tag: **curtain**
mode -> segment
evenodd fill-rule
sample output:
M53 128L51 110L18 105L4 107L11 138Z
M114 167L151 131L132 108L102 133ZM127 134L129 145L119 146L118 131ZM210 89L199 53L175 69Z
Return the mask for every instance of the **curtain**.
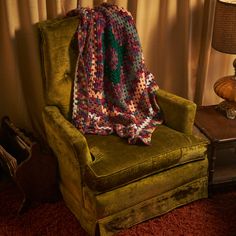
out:
M213 87L214 82L219 78L233 73L232 56L214 51L211 47L211 39L214 14L215 0L110 0L105 2L114 3L127 9L133 14L136 23L142 46L147 67L154 75L160 88L164 89L194 101L199 105L206 105L218 103L220 99L214 94ZM44 136L41 114L44 106L43 87L40 71L40 60L37 37L35 26L36 22L65 15L67 11L77 7L77 0L0 0L0 92L1 96L0 103L0 117L7 115L19 126L33 131L36 136ZM80 0L81 6L91 7L104 1L100 0Z

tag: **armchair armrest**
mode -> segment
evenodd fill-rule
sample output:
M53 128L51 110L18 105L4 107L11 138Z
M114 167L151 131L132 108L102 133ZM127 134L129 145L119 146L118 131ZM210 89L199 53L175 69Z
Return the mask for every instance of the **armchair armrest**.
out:
M63 147L67 149L71 148L73 150L74 156L77 160L81 168L87 164L92 161L92 158L85 138L81 132L76 128L64 117L56 106L46 106L43 112L43 118L47 136L51 136L48 139L53 150L54 151L59 152L60 156L60 150L58 150L58 145L65 146Z
M163 113L164 117L164 121L167 126L181 132L188 134L192 134L192 132L196 111L196 104L191 101L163 90L159 89L157 92L157 100L160 107Z

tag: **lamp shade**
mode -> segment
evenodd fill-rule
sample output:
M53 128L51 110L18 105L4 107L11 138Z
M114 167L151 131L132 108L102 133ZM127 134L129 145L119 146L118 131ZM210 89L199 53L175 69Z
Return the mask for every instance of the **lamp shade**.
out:
M236 54L236 1L223 1L217 0L216 5L215 12L214 25L212 41L212 47L218 51L225 53L234 54Z

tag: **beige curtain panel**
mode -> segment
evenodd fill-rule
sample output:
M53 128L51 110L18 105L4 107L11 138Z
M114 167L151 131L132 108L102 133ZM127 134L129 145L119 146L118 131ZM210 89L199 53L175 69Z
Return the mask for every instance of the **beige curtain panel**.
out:
M129 10L134 16L143 49L147 67L154 75L160 87L166 90L194 101L198 104L208 105L218 103L219 99L214 93L212 84L219 78L225 75L233 74L232 56L218 52L211 48L211 42L213 23L215 0L115 0L107 2L114 3ZM43 105L43 86L40 71L40 63L39 50L37 46L37 33L33 27L36 22L63 16L70 10L76 8L77 0L0 0L0 92L1 96L0 103L0 117L7 115L19 126L32 130L37 135L43 135L41 116ZM97 0L81 0L81 6L91 7L105 1Z

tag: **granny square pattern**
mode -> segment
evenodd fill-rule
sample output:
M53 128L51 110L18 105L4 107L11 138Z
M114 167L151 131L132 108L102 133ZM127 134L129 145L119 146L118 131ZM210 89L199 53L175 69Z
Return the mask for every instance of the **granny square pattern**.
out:
M152 74L147 71L144 63L144 59L138 35L133 18L129 12L122 8L106 3L92 9L88 8L81 8L76 11L79 16L79 23L77 32L79 52L76 69L76 74L73 87L73 97L72 120L73 124L84 134L93 134L106 135L115 133L121 137L126 138L130 144L143 143L149 145L151 142L151 136L156 127L162 123L161 113L156 98L156 92L158 87Z

